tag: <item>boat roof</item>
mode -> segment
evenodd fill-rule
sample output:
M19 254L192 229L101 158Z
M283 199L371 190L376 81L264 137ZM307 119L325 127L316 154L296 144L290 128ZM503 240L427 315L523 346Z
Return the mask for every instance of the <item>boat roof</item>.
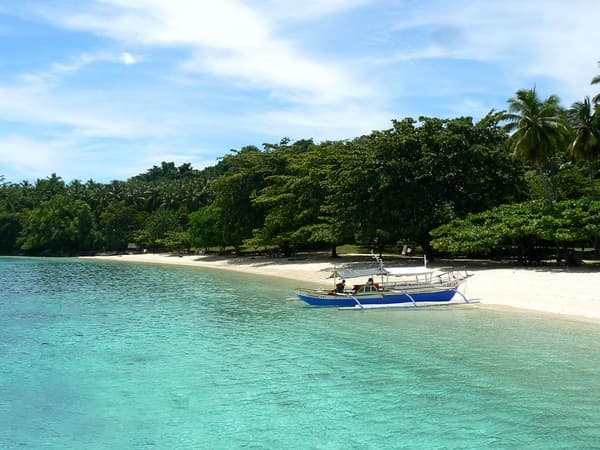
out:
M387 275L396 276L423 275L430 274L436 270L421 266L415 267L397 267L383 268Z
M356 269L335 269L328 278L338 278L347 279L365 277L381 275L386 276L400 276L421 275L433 273L435 269L430 269L423 266L416 267L400 267L380 268L380 267Z
M378 275L386 275L385 271L378 267L374 268L350 269L335 269L328 278L340 278L344 279L366 277Z

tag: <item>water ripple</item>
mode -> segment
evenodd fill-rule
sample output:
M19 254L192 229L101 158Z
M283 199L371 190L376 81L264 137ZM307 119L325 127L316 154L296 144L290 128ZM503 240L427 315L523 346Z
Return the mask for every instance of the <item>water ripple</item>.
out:
M281 281L256 279L242 275L182 268L55 259L0 258L0 424L0 447L65 448L551 448L595 448L600 441L600 393L597 382L600 371L600 331L595 324L576 323L541 316L468 309L421 311L362 311L315 310L285 299L292 287Z

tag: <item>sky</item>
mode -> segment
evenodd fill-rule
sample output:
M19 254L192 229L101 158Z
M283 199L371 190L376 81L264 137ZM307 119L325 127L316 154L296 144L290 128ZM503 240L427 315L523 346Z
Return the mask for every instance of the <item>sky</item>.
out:
M283 138L325 140L349 139L391 127L392 119L425 116L446 118L468 116L479 119L492 109L503 110L517 90L535 87L541 98L557 94L565 108L600 90L589 81L599 73L600 3L596 0L414 0L0 0L0 180L15 182L45 178L54 173L66 180L107 182L129 178L167 160L179 165L188 162L198 169L216 164L219 158L244 146L278 142Z

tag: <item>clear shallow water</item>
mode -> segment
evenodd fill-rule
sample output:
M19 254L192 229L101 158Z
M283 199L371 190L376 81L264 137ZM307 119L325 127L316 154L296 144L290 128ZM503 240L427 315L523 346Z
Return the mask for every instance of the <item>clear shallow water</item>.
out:
M306 308L300 302L285 300L293 286L284 282L252 278L242 275L186 268L56 259L0 258L0 448L146 449L201 448L313 448L317 449L384 448L600 448L600 325L531 314L518 314L473 308L357 312Z

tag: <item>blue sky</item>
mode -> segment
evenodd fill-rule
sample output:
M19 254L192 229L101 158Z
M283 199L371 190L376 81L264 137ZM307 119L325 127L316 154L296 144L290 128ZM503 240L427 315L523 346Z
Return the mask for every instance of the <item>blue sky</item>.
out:
M389 127L392 119L425 116L447 117L468 116L480 118L493 108L502 109L518 89L536 87L541 96L558 95L565 107L599 90L588 82L599 73L600 3L596 0L413 1L391 0L212 0L0 0L0 174L8 181L34 180L55 173L68 181L74 179L103 181L126 179L164 161L191 162L196 169L214 164L231 149L277 142L282 138L346 139Z

